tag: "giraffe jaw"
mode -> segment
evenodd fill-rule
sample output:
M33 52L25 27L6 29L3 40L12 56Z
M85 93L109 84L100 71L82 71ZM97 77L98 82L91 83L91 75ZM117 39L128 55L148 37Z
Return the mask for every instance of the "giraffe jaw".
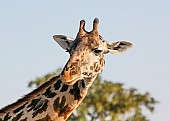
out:
M76 75L78 76L72 76L72 77L68 74L67 76L61 75L60 76L61 81L65 84L68 85L72 85L78 81L78 80L82 80L81 76Z

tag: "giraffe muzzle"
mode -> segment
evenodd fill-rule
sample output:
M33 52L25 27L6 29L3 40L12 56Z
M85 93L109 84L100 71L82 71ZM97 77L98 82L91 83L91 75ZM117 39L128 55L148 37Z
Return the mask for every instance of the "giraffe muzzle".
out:
M80 74L81 76L80 69L78 66L73 65L70 67L65 67L64 71L62 72L61 77L62 82L68 85L72 85L73 84L80 79Z

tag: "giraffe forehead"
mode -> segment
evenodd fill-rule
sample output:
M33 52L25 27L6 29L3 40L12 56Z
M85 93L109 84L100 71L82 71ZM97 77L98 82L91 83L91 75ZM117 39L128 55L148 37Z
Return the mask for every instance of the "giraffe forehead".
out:
M103 43L104 44L102 40L98 39L90 38L84 38L86 39L81 39L77 45L77 49L76 47L77 51L78 49L83 52L84 51L90 50L95 48L102 47Z

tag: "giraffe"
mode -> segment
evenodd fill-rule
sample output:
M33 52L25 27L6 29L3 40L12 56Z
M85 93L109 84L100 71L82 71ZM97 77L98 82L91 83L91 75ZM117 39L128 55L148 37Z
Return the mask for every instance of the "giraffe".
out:
M111 44L106 41L102 37L98 32L98 27L99 19L95 18L93 22L93 29L89 32L85 30L85 20L81 20L80 23L79 30L75 39L68 37L64 35L54 35L53 37L56 42L71 55L68 61L65 65L61 73L57 76L53 77L33 91L23 97L16 102L5 107L0 110L0 121L65 121L79 105L87 93L89 88L92 84L96 77L103 69L105 64L104 55L108 53L116 54L120 54L124 52L133 46L133 44L129 42L125 41L121 41L115 42Z

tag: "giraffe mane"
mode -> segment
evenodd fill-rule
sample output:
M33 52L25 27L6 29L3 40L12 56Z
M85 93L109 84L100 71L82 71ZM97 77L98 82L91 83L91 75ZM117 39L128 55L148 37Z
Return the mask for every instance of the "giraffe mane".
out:
M51 77L53 78L49 79L50 80L44 83L40 86L31 92L24 96L20 99L17 101L11 104L6 106L5 108L4 106L1 110L0 108L0 113L6 113L12 109L16 108L17 106L28 102L29 101L33 98L37 96L38 93L43 91L47 87L54 83L59 77L60 76L55 76L57 77Z

